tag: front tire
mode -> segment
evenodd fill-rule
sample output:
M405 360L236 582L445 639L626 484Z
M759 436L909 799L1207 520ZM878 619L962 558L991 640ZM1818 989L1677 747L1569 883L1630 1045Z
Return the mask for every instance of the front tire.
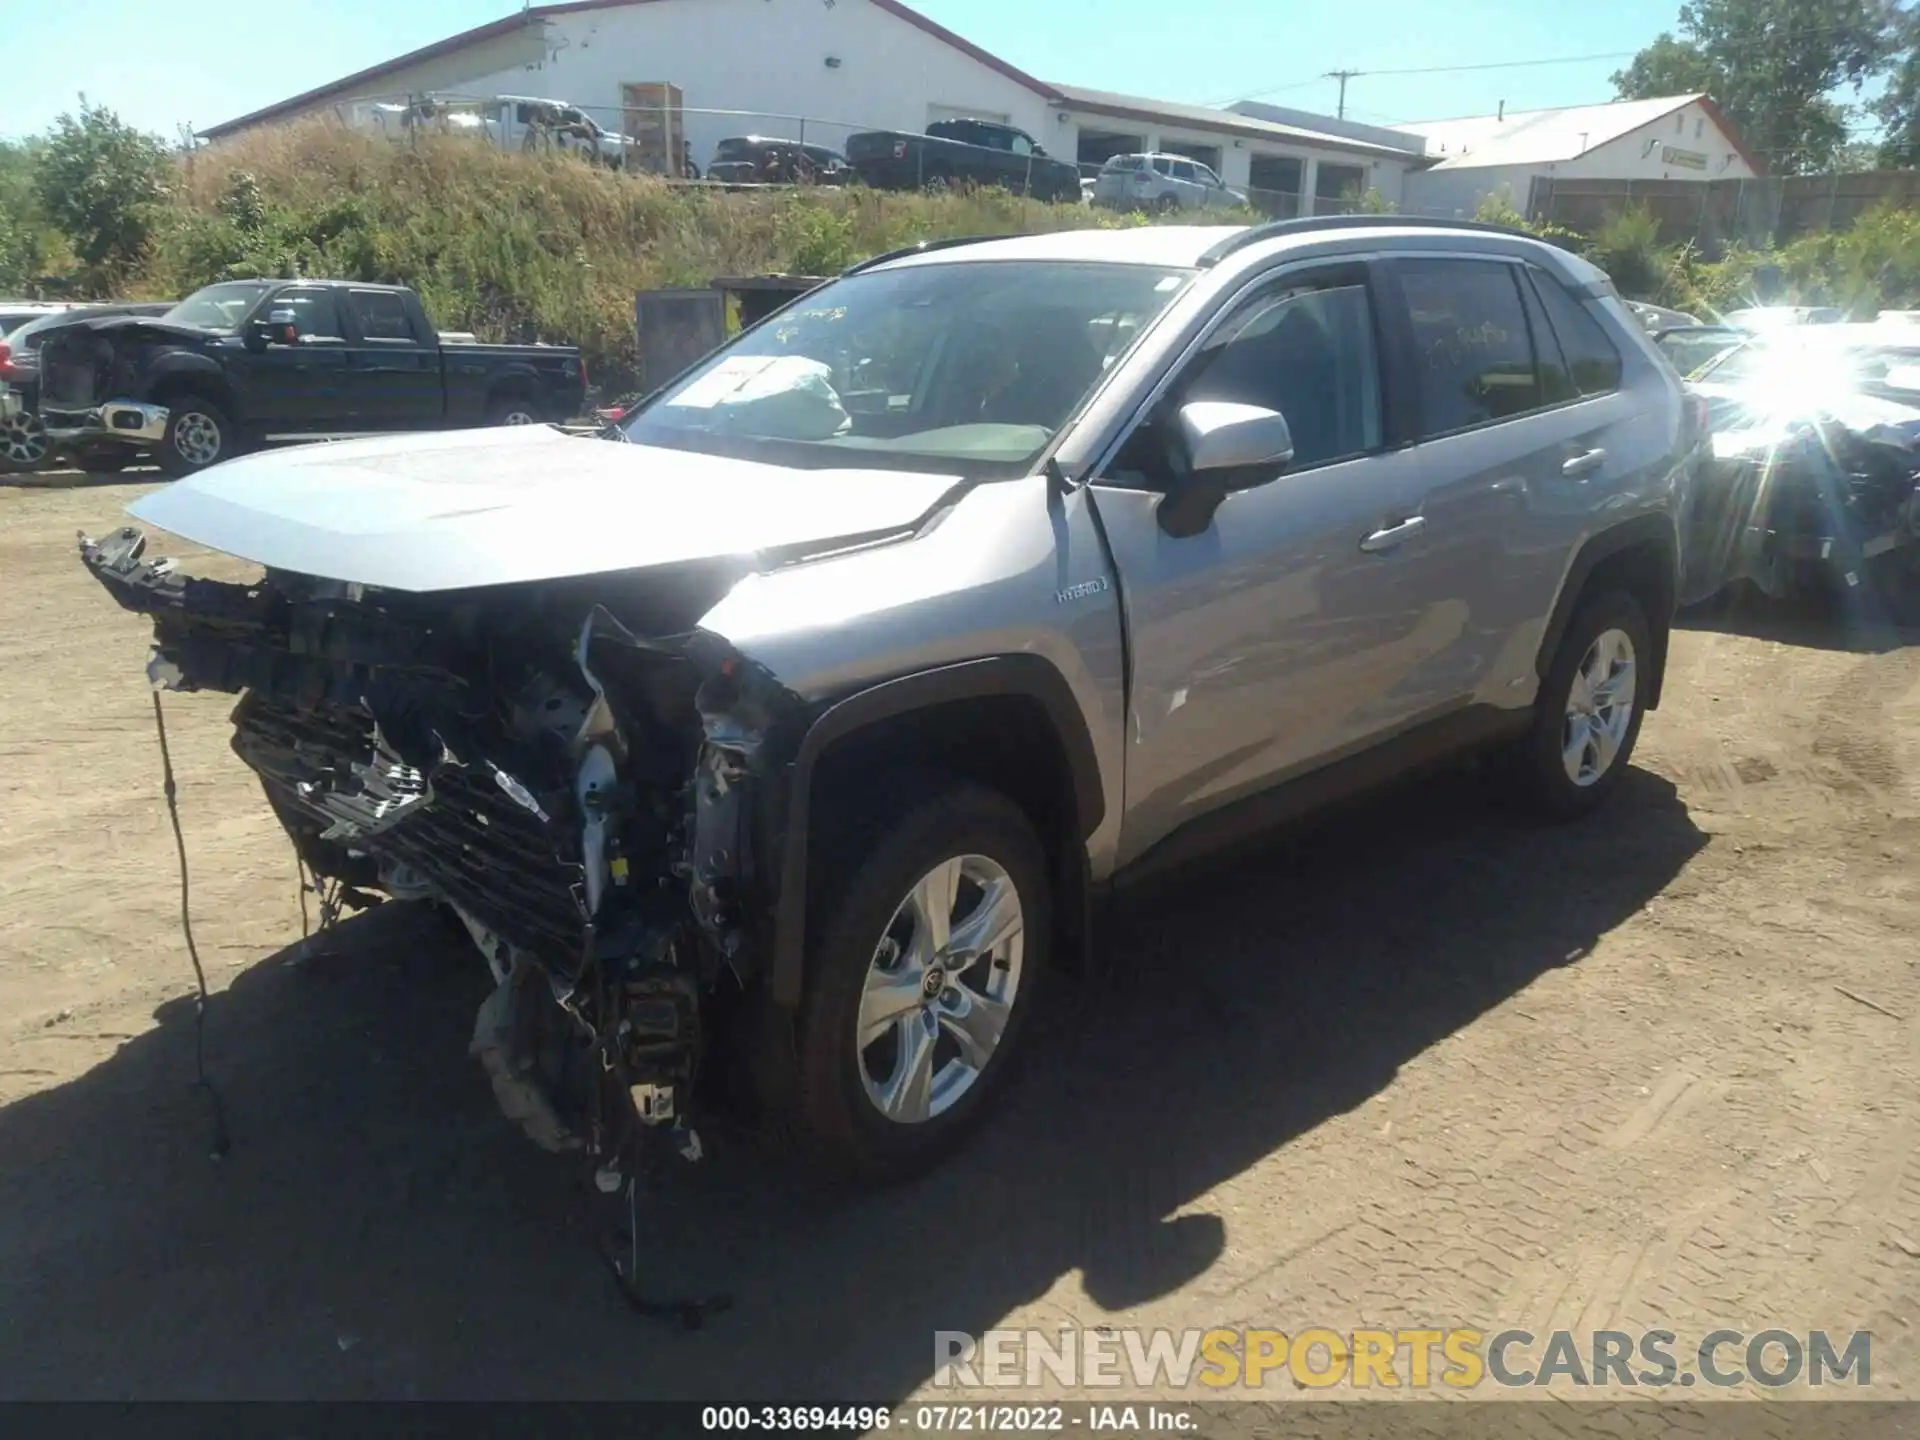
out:
M922 1170L951 1152L980 1120L1005 1080L1050 958L1051 898L1045 852L1025 814L1007 798L975 784L919 786L891 824L874 827L823 903L809 948L807 989L798 1030L797 1139L827 1171L868 1180L895 1178Z
M197 396L187 395L171 401L165 435L155 457L162 470L172 478L183 478L231 457L239 452L235 428L220 408Z
M50 444L43 425L35 411L23 411L0 423L0 466L10 470L27 471L39 468L48 458Z
M1516 797L1535 814L1554 821L1580 818L1598 809L1618 786L1628 767L1643 718L1653 655L1650 629L1640 602L1624 591L1611 591L1583 601L1567 629L1537 697L1531 730L1508 753L1506 770Z

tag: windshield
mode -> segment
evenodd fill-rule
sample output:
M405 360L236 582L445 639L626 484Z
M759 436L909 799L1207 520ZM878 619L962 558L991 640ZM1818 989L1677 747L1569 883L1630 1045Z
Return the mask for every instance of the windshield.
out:
M261 281L238 281L216 284L199 290L169 310L160 318L168 323L213 331L233 332L273 282Z
M1184 286L1191 272L1130 265L1050 261L924 263L852 276L825 287L740 338L652 401L622 427L627 438L641 444L719 453L789 465L916 469L941 461L980 476L1021 474L1085 400L1118 356Z

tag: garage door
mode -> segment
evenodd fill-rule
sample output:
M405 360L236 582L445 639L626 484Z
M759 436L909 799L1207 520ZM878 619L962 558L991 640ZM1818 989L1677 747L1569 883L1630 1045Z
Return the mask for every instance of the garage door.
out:
M928 107L928 124L957 119L976 119L1010 125L1010 114L977 108L972 108L930 103Z

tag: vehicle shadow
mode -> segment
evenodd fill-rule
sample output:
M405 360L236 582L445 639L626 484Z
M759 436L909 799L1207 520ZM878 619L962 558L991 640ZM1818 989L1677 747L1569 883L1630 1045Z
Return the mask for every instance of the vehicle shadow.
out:
M1680 611L1674 622L1679 629L1741 635L1800 647L1879 655L1920 642L1920 583L1910 581L1903 586L1877 585L1843 593L1809 590L1776 600L1751 587L1739 585Z
M0 1109L0 1397L495 1398L902 1398L930 1375L935 1329L980 1332L1076 1270L1090 1299L1111 1310L1162 1295L1208 1270L1228 1240L1221 1216L1175 1212L1322 1122L1384 1089L1402 1065L1553 968L1577 961L1670 881L1706 843L1670 783L1633 770L1602 824L1542 830L1501 818L1470 774L1444 774L1121 904L1090 976L1059 984L1033 1031L1028 1061L992 1125L957 1159L916 1183L873 1193L826 1193L722 1140L704 1165L666 1170L641 1204L642 1273L662 1293L730 1291L736 1304L697 1335L628 1313L597 1262L594 1242L620 1205L592 1193L572 1163L536 1152L500 1119L466 1045L485 970L417 907L386 906L333 931L326 955L295 964L284 951L249 968L208 1008L207 1055L235 1140L225 1161L208 1160L209 1117L192 1086L192 1004L164 1006L159 1025L83 1076Z
M15 470L0 466L0 488L35 489L84 489L140 483L163 478L158 470L128 468L124 471L109 473L91 473L66 469Z

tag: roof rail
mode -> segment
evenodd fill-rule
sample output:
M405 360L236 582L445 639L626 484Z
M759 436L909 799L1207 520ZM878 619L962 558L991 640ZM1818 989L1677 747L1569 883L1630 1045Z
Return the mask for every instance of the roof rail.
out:
M1212 266L1242 249L1269 239L1323 230L1397 228L1474 231L1552 243L1521 229L1484 222L1386 214L1305 217L1274 221L1250 227L1220 241L1201 256L1198 263L1202 268Z
M878 255L857 263L841 272L842 277L850 276L905 257L978 243L990 240L1012 238L1006 235L969 235L928 240Z

